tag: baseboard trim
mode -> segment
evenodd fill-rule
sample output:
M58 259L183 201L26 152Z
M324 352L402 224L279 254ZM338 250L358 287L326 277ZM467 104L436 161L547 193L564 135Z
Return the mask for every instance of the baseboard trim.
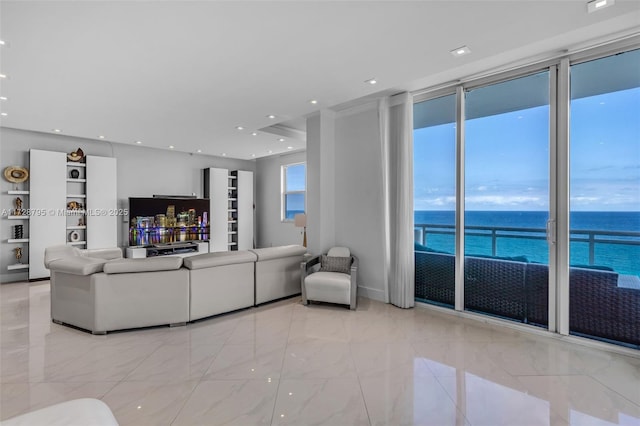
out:
M384 291L379 289L362 286L358 286L358 295L364 297L385 303L385 298Z

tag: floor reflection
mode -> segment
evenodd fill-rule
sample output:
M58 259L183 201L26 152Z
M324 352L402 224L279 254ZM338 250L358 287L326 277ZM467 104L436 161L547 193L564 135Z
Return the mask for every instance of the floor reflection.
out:
M161 327L95 336L75 329L50 323L48 282L9 284L0 286L0 419L4 419L66 400L84 397L100 398L110 406L121 425L158 424L181 425L231 423L239 424L412 425L640 425L640 358L623 356L448 315L425 308L406 310L363 298L355 311L324 304L303 305L295 298L175 328Z

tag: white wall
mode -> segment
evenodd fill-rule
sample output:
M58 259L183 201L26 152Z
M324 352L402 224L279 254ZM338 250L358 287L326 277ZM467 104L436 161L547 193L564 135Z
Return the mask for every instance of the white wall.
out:
M281 166L295 163L306 162L306 152L299 152L290 154L264 158L256 160L256 209L257 231L257 247L261 248L281 245L302 244L303 238L302 229L294 227L293 222L281 222Z
M372 102L337 113L335 127L335 244L349 247L360 259L359 276L359 294L377 300L384 301L383 236L383 214L381 159L381 150L379 136L378 116L376 103Z
M375 101L332 114L319 113L309 117L307 123L308 229L310 253L322 253L332 246L347 246L360 259L358 282L360 295L381 301L385 300L384 288L383 223L381 156L377 107Z
M113 157L117 159L118 180L117 184L118 204L120 208L128 208L128 198L151 196L155 194L188 195L195 193L198 197L203 197L203 169L209 167L219 167L234 170L246 170L255 172L256 161L237 160L197 154L192 154L84 139L52 134L25 131L0 127L0 170L10 165L29 166L29 148L66 152L71 152L80 147L86 155ZM0 283L26 280L27 272L6 272L6 264L15 263L13 251L14 246L6 243L13 229L9 220L1 219L0 227ZM11 209L14 197L6 194L14 185L1 178L0 209ZM123 218L119 222L119 234L118 245L123 246L128 245L128 226ZM28 202L23 206L28 209ZM24 234L29 235L26 228Z

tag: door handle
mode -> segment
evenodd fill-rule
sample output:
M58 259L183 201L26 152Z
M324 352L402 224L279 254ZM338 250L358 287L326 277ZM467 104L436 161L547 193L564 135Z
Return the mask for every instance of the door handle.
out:
M556 233L555 220L551 219L548 219L546 223L546 234L547 244L552 245L556 243Z

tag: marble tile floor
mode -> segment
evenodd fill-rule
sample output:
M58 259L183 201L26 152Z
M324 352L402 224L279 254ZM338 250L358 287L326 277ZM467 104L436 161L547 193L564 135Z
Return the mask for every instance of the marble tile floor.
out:
M298 297L174 328L160 327L96 336L49 321L49 282L6 284L0 286L0 420L66 400L83 397L99 398L108 404L121 425L490 425L640 425L640 358L628 357L419 308L405 310L367 299L360 299L357 312L331 305L302 306Z

